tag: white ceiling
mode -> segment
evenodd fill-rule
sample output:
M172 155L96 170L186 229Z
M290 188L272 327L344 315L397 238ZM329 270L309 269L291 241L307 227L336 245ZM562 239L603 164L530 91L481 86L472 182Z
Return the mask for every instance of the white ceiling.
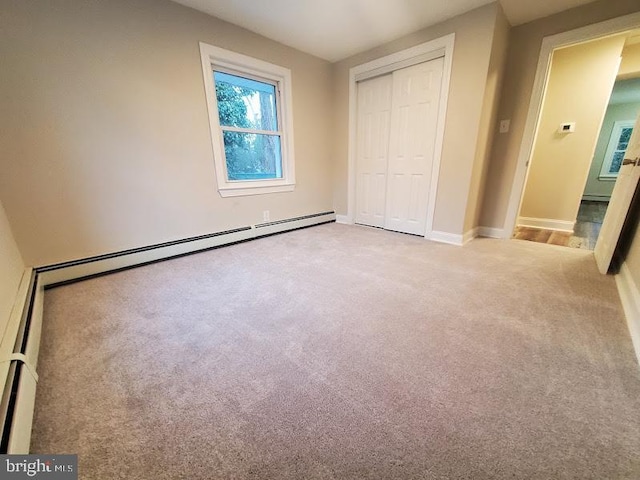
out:
M492 0L270 0L266 2L251 0L173 0L178 3L194 8L300 50L330 61L337 61L455 16L492 2ZM499 0L511 25L517 25L550 15L595 0Z

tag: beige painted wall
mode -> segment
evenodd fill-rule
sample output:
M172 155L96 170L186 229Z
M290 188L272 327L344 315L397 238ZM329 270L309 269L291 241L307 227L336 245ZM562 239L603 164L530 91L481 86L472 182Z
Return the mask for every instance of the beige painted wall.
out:
M622 55L622 59L618 75L618 79L625 79L637 77L640 71L640 43L627 46L623 49Z
M19 284L25 267L20 253L16 244L2 204L0 202L0 339L2 338L14 304Z
M640 228L638 228L635 235L625 261L630 271L636 285L640 290Z
M599 176L613 128L614 122L628 120L635 121L640 110L640 103L633 103L629 104L613 104L608 106L597 143L592 164L589 171L587 183L585 188L584 195L597 197L610 198L615 181L609 180L599 180Z
M463 231L478 140L493 38L499 7L494 3L407 36L334 64L335 100L334 131L334 208L338 214L347 214L349 68L454 32L456 34L444 140L434 222L434 230L461 235Z
M576 219L593 156L595 145L615 80L625 39L624 34L557 50L554 52L536 139L519 216L540 219L550 219L573 223ZM562 122L576 122L575 133L557 133Z
M483 102L481 118L472 175L464 227L463 232L468 232L479 225L481 211L487 172L489 164L494 132L497 127L497 118L501 87L503 82L504 72L507 56L510 26L501 8L499 8L495 26L489 68Z
M0 150L0 195L27 265L41 265L198 235L262 222L262 210L270 210L272 220L332 210L331 135L332 76L329 63L186 7L164 0L129 0L44 2L0 0L0 19L2 71L0 78ZM287 67L292 69L297 189L291 193L222 199L216 191L212 152L199 52L199 40Z
M637 0L599 0L592 3L513 28L510 33L510 43L506 70L499 110L499 119L511 119L510 133L502 134L496 132L493 145L484 198L480 225L495 228L503 228L506 215L532 91L538 59L543 38L552 35L639 11Z

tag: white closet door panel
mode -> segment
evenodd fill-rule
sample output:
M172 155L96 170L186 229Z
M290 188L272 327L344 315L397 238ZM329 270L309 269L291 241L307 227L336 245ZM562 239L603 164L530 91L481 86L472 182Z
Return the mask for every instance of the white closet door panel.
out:
M357 131L356 164L356 223L379 227L384 227L387 182L388 154L391 107L392 83L392 75L389 74L358 83Z
M404 175L392 174L389 178L388 192L389 192L386 215L387 220L394 221L401 219L406 215L403 208L406 203L406 195L407 191L406 184L406 179Z
M388 175L391 180L387 182L386 214L384 220L384 227L391 230L421 235L425 235L432 168L434 153L443 64L443 58L434 60L392 72L393 85L390 125Z
M421 190L424 180L422 175L410 175L410 181L409 194L407 219L411 222L419 222L424 213L422 207L422 194Z

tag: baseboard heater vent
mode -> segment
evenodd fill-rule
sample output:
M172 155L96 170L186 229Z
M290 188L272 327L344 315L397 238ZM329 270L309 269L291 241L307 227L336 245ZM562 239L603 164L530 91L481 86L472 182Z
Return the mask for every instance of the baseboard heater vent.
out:
M1 361L4 384L0 406L1 435L0 440L0 453L28 453L29 448L35 400L36 384L38 379L36 371L41 329L41 297L38 293L37 273L29 271L28 279L23 278L23 282L28 282L26 289L25 302L20 312L16 312L9 321L1 346L3 362Z
M45 288L54 287L100 275L127 269L164 260L254 239L261 237L335 221L335 212L330 211L277 221L243 227L235 229L137 248L56 264L39 267L35 269L39 279Z

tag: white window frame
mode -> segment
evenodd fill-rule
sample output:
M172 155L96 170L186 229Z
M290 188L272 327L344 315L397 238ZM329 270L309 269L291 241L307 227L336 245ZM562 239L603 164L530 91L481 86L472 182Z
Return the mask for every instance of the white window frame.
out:
M295 174L293 132L292 91L291 71L286 68L231 51L200 42L200 50L214 161L218 192L223 197L252 195L293 191L295 187ZM279 93L277 106L278 124L281 136L282 178L259 180L228 180L223 137L219 119L213 72L216 68L238 72L233 74L245 75L256 80L275 84Z
M628 128L634 128L635 120L628 120L626 121L615 121L613 126L612 131L604 158L599 176L597 177L601 180L609 180L614 181L617 179L618 173L610 173L610 170L613 159L614 153L618 151L617 148L623 129Z

